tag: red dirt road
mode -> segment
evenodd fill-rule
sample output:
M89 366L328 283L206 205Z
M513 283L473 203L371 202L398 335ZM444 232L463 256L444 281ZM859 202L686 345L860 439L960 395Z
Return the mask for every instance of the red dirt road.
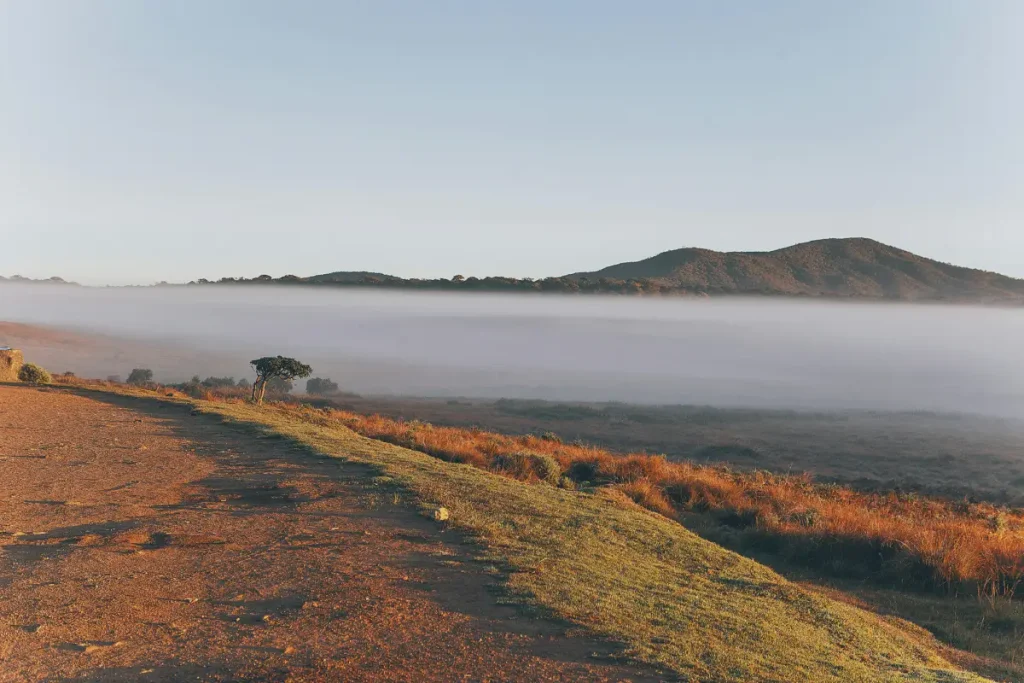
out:
M657 680L644 670L606 660L614 648L597 640L566 636L563 628L495 604L489 575L469 559L457 536L418 516L391 493L375 487L368 470L295 450L287 441L262 439L171 404L116 397L86 397L65 391L0 385L0 681L356 681Z

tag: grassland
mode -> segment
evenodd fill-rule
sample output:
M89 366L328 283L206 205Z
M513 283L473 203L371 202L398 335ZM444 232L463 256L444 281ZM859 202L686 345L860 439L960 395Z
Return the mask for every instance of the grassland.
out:
M983 503L952 502L906 495L861 493L837 486L815 485L807 477L756 472L735 472L727 468L686 463L671 463L662 457L637 453L621 455L583 444L566 444L554 436L509 436L481 430L469 430L335 411L330 414L361 434L412 448L452 462L461 462L529 481L545 478L543 473L510 461L509 456L551 458L557 465L548 468L567 475L566 485L611 485L644 507L673 519L689 513L711 513L718 524L734 531L728 539L740 549L752 548L776 553L794 562L821 569L835 576L861 578L917 589L960 591L1011 597L1024 579L1024 513Z
M342 396L331 400L336 407L363 414L378 414L408 421L417 419L439 425L482 429L508 434L555 432L567 442L578 440L617 452L664 453L669 460L725 464L746 470L811 473L817 481L839 483L861 490L889 491L895 490L1024 506L1024 421L959 414L849 411L809 412L674 405L641 405L617 403L572 403L517 399L488 400Z
M521 481L356 434L338 416L309 407L274 405L260 409L242 402L194 400L194 408L273 437L286 437L304 445L315 455L344 458L375 466L379 486L404 490L427 509L440 505L451 511L450 525L463 532L478 550L479 559L504 577L508 601L559 617L626 645L631 655L693 681L972 681L980 678L953 669L929 634L900 620L880 618L864 610L799 587L768 568L698 537L676 522L638 506L620 490L599 487L580 491Z

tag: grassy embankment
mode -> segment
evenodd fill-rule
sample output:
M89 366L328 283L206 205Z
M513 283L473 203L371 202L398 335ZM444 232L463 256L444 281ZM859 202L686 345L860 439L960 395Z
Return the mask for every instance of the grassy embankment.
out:
M706 513L729 532L726 541L738 549L767 552L841 578L860 578L904 588L976 593L987 596L1012 597L1024 579L1024 513L984 503L964 503L912 495L861 493L845 487L814 484L808 477L757 472L736 472L724 467L675 462L646 454L620 455L586 445L563 443L555 437L509 436L480 430L452 428L333 410L331 415L362 435L415 449L445 460L465 463L525 480L543 480L553 465L543 465L546 458L574 484L613 486L644 507L672 518L691 513Z
M480 560L499 568L504 574L508 600L558 616L624 644L629 655L664 668L692 681L974 681L982 679L955 669L937 654L939 649L929 634L897 619L887 619L800 588L764 566L700 538L676 522L637 506L623 491L608 486L574 490L518 480L359 435L344 424L352 418L292 405L269 405L261 409L243 402L195 400L191 403L201 412L218 415L226 421L297 441L317 453L375 466L383 485L402 487L424 504L443 505L451 511L450 524L478 543ZM120 393L137 393L153 397L153 392L114 389Z

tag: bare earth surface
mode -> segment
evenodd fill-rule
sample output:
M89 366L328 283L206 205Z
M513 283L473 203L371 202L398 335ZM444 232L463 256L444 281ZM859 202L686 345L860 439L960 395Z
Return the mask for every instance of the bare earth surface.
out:
M653 674L607 659L614 649L602 642L567 635L563 626L525 616L496 603L488 573L471 561L460 539L374 487L368 470L294 449L284 440L262 439L173 405L127 398L89 398L64 391L0 385L0 681L346 681L657 680Z

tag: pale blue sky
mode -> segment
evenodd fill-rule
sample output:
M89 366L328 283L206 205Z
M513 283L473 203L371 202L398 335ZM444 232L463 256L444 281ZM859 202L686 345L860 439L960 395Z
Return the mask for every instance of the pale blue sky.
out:
M411 276L560 274L640 258L672 248L767 249L826 236L869 236L942 260L1024 276L1024 3L1017 0L753 0L685 2L533 1L336 2L0 0L0 274L59 275L91 283L142 283L210 277L365 269Z

